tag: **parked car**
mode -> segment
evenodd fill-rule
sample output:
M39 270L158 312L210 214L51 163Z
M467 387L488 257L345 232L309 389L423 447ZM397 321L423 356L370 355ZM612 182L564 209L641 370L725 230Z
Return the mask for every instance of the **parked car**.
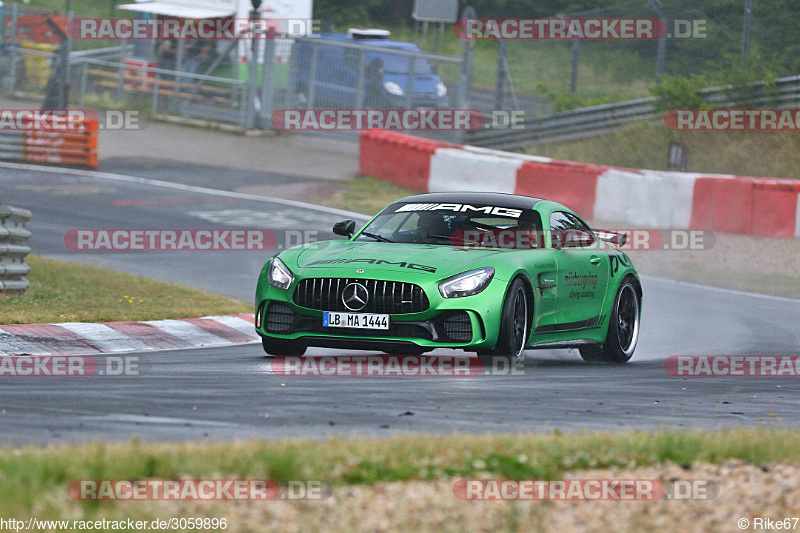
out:
M289 89L294 96L294 106L300 108L336 108L340 109L361 108L383 109L420 108L441 108L447 106L447 87L437 73L436 67L425 57L413 53L423 54L417 44L388 40L389 32L381 30L351 30L347 34L325 33L319 34L317 39L307 39L296 42L293 52Z

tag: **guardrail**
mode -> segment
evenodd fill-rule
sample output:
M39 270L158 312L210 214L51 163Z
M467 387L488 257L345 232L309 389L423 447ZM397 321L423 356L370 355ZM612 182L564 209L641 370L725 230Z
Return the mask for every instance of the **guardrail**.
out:
M466 132L464 143L473 145L502 149L514 149L535 144L584 138L609 133L629 123L657 118L656 107L657 97L650 97L629 101L588 107L550 115L526 118L521 129L484 129ZM800 104L800 75L776 79L774 85L767 88L763 81L756 84L752 100L748 102L748 106L759 106L768 105L777 108L787 108ZM741 105L731 100L730 94L736 91L732 86L705 88L701 93L706 102L718 108L728 108ZM490 115L485 115L487 121Z
M21 293L29 287L29 282L25 277L30 271L30 267L24 263L24 259L32 250L24 243L30 238L31 234L25 227L25 222L30 219L32 214L29 210L4 205L0 205L0 293Z
M99 122L97 118L72 118L68 128L62 129L37 128L32 125L28 128L16 130L0 130L0 159L9 160L18 160L45 163L51 163L75 166L85 166L93 168L98 167L98 140ZM28 118L26 124L32 122L34 118Z

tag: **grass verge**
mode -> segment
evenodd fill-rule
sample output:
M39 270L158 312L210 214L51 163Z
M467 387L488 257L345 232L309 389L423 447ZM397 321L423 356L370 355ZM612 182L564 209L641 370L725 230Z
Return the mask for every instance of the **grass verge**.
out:
M422 192L414 190L386 181L371 177L358 177L349 182L343 183L341 189L326 198L321 198L320 202L326 205L369 215L373 215L391 203L401 198Z
M798 430L755 428L718 431L594 433L578 433L427 436L423 435L399 436L386 439L278 441L265 440L216 443L197 442L148 444L136 442L72 445L8 447L0 448L0 516L17 516L36 508L38 516L108 516L125 502L72 502L67 495L67 484L74 479L105 479L246 478L288 480L320 480L334 487L392 482L432 481L462 478L556 479L568 472L590 469L633 468L670 462L687 467L698 462L717 464L734 459L762 467L774 464L800 461L800 449L796 444L800 438ZM142 514L142 507L126 507L126 516Z
M69 263L31 255L25 258L32 270L28 277L32 286L22 296L8 296L0 302L2 323L35 323L129 321L195 317L213 315L252 312L251 306L239 300L176 284L153 280L148 278L91 266Z
M797 136L795 132L678 132L670 130L664 125L642 122L610 134L574 141L537 145L526 149L527 153L560 159L633 168L667 170L667 154L669 141L683 142L689 149L688 170L694 172L725 173L742 175L784 178L800 178L800 154L797 150Z

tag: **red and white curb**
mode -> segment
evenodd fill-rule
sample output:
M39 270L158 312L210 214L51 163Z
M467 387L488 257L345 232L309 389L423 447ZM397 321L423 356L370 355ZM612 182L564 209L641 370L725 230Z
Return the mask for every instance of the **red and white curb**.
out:
M608 166L565 161L469 146L461 146L389 131L369 130L361 133L359 161L360 173L428 192L448 192L465 191L514 193L550 199L568 206L585 218L661 228L702 229L767 237L800 238L800 180L618 168Z
M100 353L115 353L224 346L249 343L259 340L253 326L253 315L243 314L239 315L215 316L176 320L165 320L134 322L31 324L17 324L0 325L0 355L29 355L33 356L56 355L90 355Z

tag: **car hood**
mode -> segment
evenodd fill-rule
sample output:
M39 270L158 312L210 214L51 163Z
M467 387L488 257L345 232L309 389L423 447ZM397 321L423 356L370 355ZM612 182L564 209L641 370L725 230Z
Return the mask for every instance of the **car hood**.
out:
M443 245L408 244L403 243L358 242L343 240L319 242L306 247L296 256L295 265L303 270L320 269L364 269L366 274L385 272L405 272L414 271L445 276L454 274L479 266L491 266L490 258L505 251L499 250L490 250L464 249Z

